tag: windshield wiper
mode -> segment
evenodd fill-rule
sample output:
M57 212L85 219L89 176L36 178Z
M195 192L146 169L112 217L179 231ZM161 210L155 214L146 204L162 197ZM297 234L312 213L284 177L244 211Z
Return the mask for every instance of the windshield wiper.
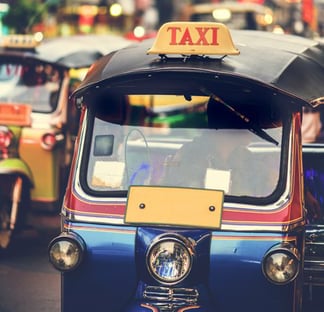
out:
M220 103L226 107L230 111L238 117L245 123L247 124L248 128L248 130L265 140L276 145L279 145L279 142L278 142L272 137L246 116L244 115L240 112L236 110L230 105L224 101L219 97L210 92L208 92L209 93L208 95L216 101Z

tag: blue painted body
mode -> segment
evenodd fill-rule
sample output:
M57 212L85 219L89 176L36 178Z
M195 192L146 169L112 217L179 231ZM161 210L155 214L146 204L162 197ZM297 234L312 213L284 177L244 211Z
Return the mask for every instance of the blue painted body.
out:
M300 283L300 278L299 280L284 286L275 285L267 281L262 272L261 262L266 252L273 246L282 240L282 234L268 235L269 239L262 237L265 233L244 234L241 240L235 239L231 239L232 234L236 236L240 233L223 233L222 236L212 240L211 250L209 279L208 283L212 298L220 311L237 311L243 306L245 311L260 311L260 306L262 311L290 311L294 305L294 294L296 283ZM269 294L271 294L271 300L269 300Z
M301 283L300 278L285 286L276 286L267 281L261 271L261 262L264 255L270 248L283 240L284 234L267 233L212 232L207 230L194 230L165 228L105 226L76 224L71 222L68 227L83 240L86 246L85 257L81 265L77 270L63 274L62 282L63 290L62 311L157 311L147 306L148 300L142 298L143 289L148 285L158 285L150 275L147 270L145 262L145 254L149 245L158 236L166 232L180 234L197 242L195 247L196 255L191 273L185 281L176 287L188 288L193 287L198 289L200 295L198 304L185 311L237 311L243 306L248 311L266 311L289 311L294 304L296 283ZM303 233L295 233L299 242L303 237Z
M75 230L73 231L85 240L86 248L85 258L81 266L78 270L63 274L62 285L64 289L63 311L103 311L102 307L106 307L105 311L120 311L127 302L134 294L136 290L136 267L134 259L135 247L135 229L123 228L123 232L119 234L120 229L117 227L102 227L87 225L87 228Z

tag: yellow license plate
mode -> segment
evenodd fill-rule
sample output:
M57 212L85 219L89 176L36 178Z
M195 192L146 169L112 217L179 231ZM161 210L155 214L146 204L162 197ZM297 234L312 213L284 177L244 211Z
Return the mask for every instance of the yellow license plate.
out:
M147 186L131 186L129 190L125 218L126 223L141 225L157 225L178 226L208 228L215 229L219 229L221 225L221 220L224 197L224 192L221 190L215 190L184 188Z

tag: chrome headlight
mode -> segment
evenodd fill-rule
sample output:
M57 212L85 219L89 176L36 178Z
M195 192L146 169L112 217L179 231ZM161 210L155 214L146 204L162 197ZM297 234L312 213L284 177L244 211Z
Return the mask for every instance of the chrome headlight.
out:
M76 268L81 262L83 257L84 251L84 244L78 236L64 233L63 233L52 240L49 246L48 252L49 254L49 260L56 270L63 271L63 272L70 271Z
M183 280L190 272L192 266L193 254L192 246L183 239L183 240L177 237L164 237L151 245L147 254L147 264L150 272L154 279L164 284L174 284Z
M289 243L283 243L273 247L265 256L263 260L263 272L267 279L271 282L278 285L284 285L289 283L293 281L297 276L299 272L300 258L299 252L294 246Z

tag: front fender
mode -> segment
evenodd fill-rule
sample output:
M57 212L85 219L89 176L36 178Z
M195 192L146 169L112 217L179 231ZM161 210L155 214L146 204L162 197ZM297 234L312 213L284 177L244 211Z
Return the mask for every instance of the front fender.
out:
M26 163L22 160L19 158L10 158L6 159L0 160L0 175L3 174L17 174L26 177L33 187L34 181L32 173L30 169Z

